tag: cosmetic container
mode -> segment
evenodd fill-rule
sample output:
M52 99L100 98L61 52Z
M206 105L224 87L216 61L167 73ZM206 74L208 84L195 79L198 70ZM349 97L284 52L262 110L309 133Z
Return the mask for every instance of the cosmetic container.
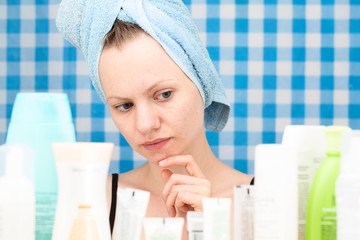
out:
M307 210L306 235L306 240L315 240L336 239L336 210L335 187L336 182L340 169L340 157L342 133L346 131L350 131L350 128L343 126L330 126L325 128L326 140L326 157L321 164L316 174L312 184L309 196Z
M86 239L94 239L111 240L108 212L106 198L106 182L109 164L114 146L112 143L94 143L79 142L75 143L52 143L58 176L59 190L54 229L52 240L75 239L75 236L82 235L76 231L83 231L92 236Z
M203 234L204 228L204 217L203 212L189 211L188 211L186 215L187 221L187 226L188 240L203 240L204 238Z
M297 187L298 195L298 218L298 240L305 240L306 234L306 215L308 198L311 186L317 170L325 156L325 135L324 126L291 125L287 126L286 127L283 135L282 144L296 154L297 168L297 179L298 183Z
M176 217L174 218L145 218L144 220L144 224L145 240L181 240L182 238L182 234L184 223L184 218Z
M230 214L231 208L231 198L203 198L204 226L204 239L209 240L230 240L231 212Z
M5 240L35 240L35 193L33 181L34 161L34 154L32 150L25 145L17 144L5 144L0 146L0 239Z
M34 151L35 161L35 173L34 181L36 201L36 239L51 239L57 202L57 180L55 163L51 147L52 142L75 142L75 132L72 120L69 102L67 95L62 93L17 93L12 111L11 117L6 138L6 143L19 143L27 145Z
M255 185L240 185L238 186L234 186L234 228L233 226L234 234L234 240L254 240L254 202L255 200L254 195L254 191Z
M136 189L118 187L117 194L116 214L113 233L113 240L140 240L142 232L143 220L145 216L150 196L150 192Z
M335 191L337 218L337 240L360 239L360 232L359 228L360 222L360 208L359 204L360 196L360 130L353 130L351 131L345 131L342 135L340 166L340 173L336 181Z
M255 147L255 170L256 182L254 194L255 198L254 231L254 240L294 240L298 239L298 209L297 174L297 168L296 155L288 148L280 144L260 144Z

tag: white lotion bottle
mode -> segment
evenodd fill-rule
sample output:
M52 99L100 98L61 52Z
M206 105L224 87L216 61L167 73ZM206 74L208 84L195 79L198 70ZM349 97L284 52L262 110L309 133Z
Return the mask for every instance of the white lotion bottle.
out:
M298 240L305 240L306 234L306 215L308 198L310 191L311 185L315 176L316 172L325 156L326 155L325 150L326 143L325 132L325 126L307 125L290 125L285 128L282 140L282 145L294 152L296 154L297 170L297 178L298 184L297 188L298 194L298 218Z
M255 147L255 170L256 182L255 189L254 240L296 240L298 237L298 212L297 175L297 166L295 154L281 144L262 144Z
M33 180L34 164L34 153L29 147L19 144L8 144L0 146L0 240L35 240L35 193Z
M359 214L360 210L359 202L360 198L360 130L345 131L342 136L342 144L340 164L340 173L337 179L335 191L336 198L337 218L337 240L360 239L360 234L359 228L360 222L360 218Z

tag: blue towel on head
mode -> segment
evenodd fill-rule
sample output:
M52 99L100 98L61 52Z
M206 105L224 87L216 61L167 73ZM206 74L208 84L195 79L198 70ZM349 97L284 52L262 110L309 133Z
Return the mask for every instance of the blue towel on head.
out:
M56 22L59 29L64 35L65 38L82 51L89 68L90 76L93 86L103 101L106 102L99 78L98 67L100 55L103 47L103 40L105 35L110 31L116 18L120 20L137 24L162 45L165 50L174 61L193 82L197 86L205 104L205 128L215 131L221 131L227 122L230 110L230 106L227 100L222 82L211 61L207 51L200 39L199 40L197 29L186 6L179 0L62 0L58 13Z

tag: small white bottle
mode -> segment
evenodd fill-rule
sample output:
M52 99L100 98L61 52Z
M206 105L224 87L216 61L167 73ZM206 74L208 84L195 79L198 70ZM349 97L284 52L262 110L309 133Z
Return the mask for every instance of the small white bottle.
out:
M35 240L35 193L33 181L34 155L32 149L24 145L16 144L8 144L0 146L0 240Z
M337 240L360 239L360 234L359 228L360 222L360 218L359 214L360 210L359 202L360 198L360 130L345 131L342 136L342 144L340 164L340 173L337 179L335 191L336 198L337 218Z
M281 144L262 144L255 147L255 174L256 178L255 193L254 226L254 240L297 240L298 236L298 213L297 208L298 204L297 183L297 166L295 154Z

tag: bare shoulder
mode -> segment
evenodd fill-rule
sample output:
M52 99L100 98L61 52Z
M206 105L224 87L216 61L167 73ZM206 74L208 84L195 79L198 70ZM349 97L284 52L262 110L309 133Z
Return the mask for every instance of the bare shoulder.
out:
M234 186L241 185L249 185L254 177L252 176L244 173L228 166L224 166L220 172L219 173L216 182L212 182L213 188L213 192L214 196L223 197L231 197L233 196L233 192Z

